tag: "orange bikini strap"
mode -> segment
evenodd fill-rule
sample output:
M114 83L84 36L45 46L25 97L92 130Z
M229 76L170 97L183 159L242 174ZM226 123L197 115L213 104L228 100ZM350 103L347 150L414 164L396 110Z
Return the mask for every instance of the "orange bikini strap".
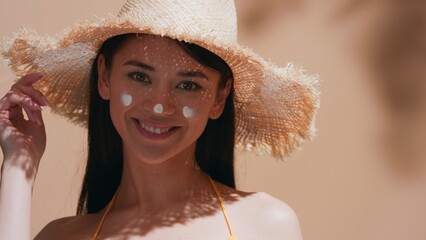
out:
M212 186L220 203L225 220L229 230L230 236L228 240L237 240L237 238L238 237L234 236L231 226L225 207L224 201L217 188L216 185L210 176L208 176L208 178Z
M118 190L114 195L107 207L107 208L104 213L100 221L94 234L92 238L92 240L96 240L96 239L100 233L101 230L103 226L104 222L106 218L106 217L110 211L115 202L117 195Z

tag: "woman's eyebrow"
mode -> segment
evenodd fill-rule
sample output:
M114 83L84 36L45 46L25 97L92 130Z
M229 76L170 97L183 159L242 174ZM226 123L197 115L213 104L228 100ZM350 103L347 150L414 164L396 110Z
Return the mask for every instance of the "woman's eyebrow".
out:
M124 65L129 65L138 67L152 71L155 71L155 68L154 67L139 61L135 60L130 60L126 62L125 61Z
M194 70L190 70L188 71L181 71L177 73L178 76L183 77L191 77L203 78L207 80L209 80L208 79L207 75L200 71ZM130 60L126 62L123 65L134 66L152 71L156 71L155 67L149 65L140 61L136 60Z
M186 71L178 72L177 75L183 77L193 77L204 78L204 79L208 80L207 74L206 76L203 72L202 72L194 70L195 71Z

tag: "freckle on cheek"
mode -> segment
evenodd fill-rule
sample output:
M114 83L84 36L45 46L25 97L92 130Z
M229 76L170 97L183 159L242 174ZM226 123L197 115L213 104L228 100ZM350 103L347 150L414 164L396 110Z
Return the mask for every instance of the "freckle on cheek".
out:
M132 102L132 95L125 93L121 95L121 100L124 106L129 106Z
M194 116L194 110L187 106L184 106L182 111L185 118L189 118Z

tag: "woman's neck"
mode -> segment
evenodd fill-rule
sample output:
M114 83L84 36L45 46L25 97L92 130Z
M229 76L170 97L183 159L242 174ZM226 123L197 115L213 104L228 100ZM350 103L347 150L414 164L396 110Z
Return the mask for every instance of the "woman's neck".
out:
M205 191L208 186L208 180L203 172L199 168L195 161L194 150L192 147L172 158L157 164L152 164L136 158L135 156L124 151L123 170L122 180L118 192L118 198L116 204L117 208L123 207L123 208L139 206L142 209L154 209L164 207L180 200L184 200L196 192Z

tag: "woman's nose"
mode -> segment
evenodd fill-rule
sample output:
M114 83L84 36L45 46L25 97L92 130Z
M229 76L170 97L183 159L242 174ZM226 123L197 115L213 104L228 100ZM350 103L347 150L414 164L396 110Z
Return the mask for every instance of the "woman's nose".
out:
M171 115L175 113L176 111L176 102L173 96L173 91L156 91L152 90L150 94L148 95L146 100L144 102L143 107L144 105L144 110L156 115Z

